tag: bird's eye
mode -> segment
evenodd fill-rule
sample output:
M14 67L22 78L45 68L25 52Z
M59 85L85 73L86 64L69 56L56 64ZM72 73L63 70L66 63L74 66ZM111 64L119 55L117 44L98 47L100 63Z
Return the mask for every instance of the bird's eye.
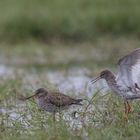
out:
M103 76L105 74L103 73L100 75Z

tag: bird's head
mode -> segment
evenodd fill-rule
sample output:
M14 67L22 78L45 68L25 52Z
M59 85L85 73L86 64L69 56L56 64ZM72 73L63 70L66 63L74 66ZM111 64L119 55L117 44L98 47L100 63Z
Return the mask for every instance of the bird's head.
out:
M41 97L47 94L48 93L46 89L42 88L40 88L36 90L34 95L36 96L34 97Z
M110 78L109 77L113 74L108 70L102 70L104 71L100 72L99 76L92 80L91 82L94 83L103 78L104 79Z
M105 79L109 77L112 73L108 70L105 70L100 73L100 78L104 78Z
M43 88L40 88L36 90L32 96L25 98L28 99L29 99L33 97L38 98L45 96L48 92L46 92L48 91Z

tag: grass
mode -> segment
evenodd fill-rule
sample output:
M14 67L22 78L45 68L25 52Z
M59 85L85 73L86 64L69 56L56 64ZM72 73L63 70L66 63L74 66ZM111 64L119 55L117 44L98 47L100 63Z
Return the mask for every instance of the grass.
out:
M46 77L47 71L56 71L63 72L64 70L66 77L69 73L69 69L75 67L86 68L90 71L88 77L94 77L102 69L108 67L112 69L115 67L118 59L134 49L140 47L140 41L138 37L131 35L133 36L102 36L91 41L77 42L63 42L55 41L47 44L30 38L30 40L23 42L11 43L3 41L0 44L0 69L2 64L7 66L7 70L11 70L12 74L8 77L4 72L3 76L0 71L0 109L0 140L28 140L32 139L39 140L45 139L52 140L66 140L64 139L73 140L71 139L79 140L83 139L94 140L92 139L98 140L102 139L107 140L126 140L139 139L140 135L140 105L138 101L132 102L132 111L129 116L129 120L127 123L124 119L123 114L124 109L123 102L111 93L110 93L105 96L98 94L94 97L88 109L84 111L88 103L84 102L84 106L78 110L77 118L72 118L71 114L73 110L71 109L65 112L62 112L62 119L58 118L55 125L52 120L52 115L40 110L34 102L35 101L21 102L17 99L19 94L27 96L32 94L32 86L38 87L43 86L52 89L56 86L51 84ZM68 93L74 97L78 94L72 91ZM87 98L86 93L81 93L80 96ZM14 116L16 112L17 116Z
M64 72L66 76L69 74L69 69L75 67L86 68L91 71L87 74L87 78L95 76L100 70L108 67L114 69L118 59L134 49L140 46L139 34L140 32L140 7L139 9L140 1L138 0L119 0L115 1L109 0L74 0L76 1L56 0L11 0L0 0L0 74L0 140L28 140L32 139L37 140L42 140L46 139L51 140L79 140L83 139L92 140L103 140L137 140L140 136L140 105L138 101L132 103L132 110L128 122L124 121L123 106L123 102L110 93L104 97L98 94L94 97L89 107L85 112L88 103L84 103L84 106L78 110L77 118L73 118L71 114L73 110L62 112L62 119L58 118L55 125L52 120L52 115L40 110L34 102L33 100L26 102L22 102L17 99L19 94L27 96L31 94L34 87L44 86L51 89L54 85L50 84L45 74L49 71L55 71ZM6 69L13 73L9 75L5 72L1 72L1 65L7 66ZM75 97L77 94L71 90L70 95ZM78 96L84 95L87 98L84 92Z
M7 40L19 40L28 39L29 37L38 38L42 40L48 41L53 39L54 40L60 38L61 40L65 40L70 39L75 41L78 40L83 40L92 39L102 34L110 33L111 34L139 34L140 30L140 22L139 18L140 10L139 6L140 4L139 0L119 0L115 1L109 0L77 0L74 2L62 0L57 1L57 0L48 1L40 0L29 1L25 0L24 1L14 0L13 1L7 0L4 1L0 0L0 38Z
M102 96L98 94L93 98L92 102L89 107L89 110L87 109L86 113L84 112L87 105L85 104L78 117L75 121L74 125L71 125L73 119L70 119L70 112L68 111L62 113L62 119L58 119L54 125L51 114L45 112L38 109L37 105L30 101L26 102L19 102L17 98L18 92L14 92L16 91L25 92L21 87L21 83L17 80L9 80L3 84L8 86L4 91L1 85L1 95L5 96L1 102L1 108L9 109L4 113L0 113L0 124L1 122L0 130L0 134L1 140L14 140L12 139L19 140L29 140L33 138L36 140L48 139L49 140L62 140L69 139L67 140L77 139L75 140L86 139L91 140L93 139L98 140L103 139L107 140L109 139L120 140L139 139L140 133L140 127L139 113L140 113L139 109L140 105L137 101L131 103L133 107L130 115L129 116L129 120L130 121L126 122L123 117L123 102L118 99L110 93L106 96ZM15 120L11 116L12 109L18 116ZM68 113L67 119L63 116ZM83 117L83 112L85 114ZM79 123L81 124L79 128ZM14 90L13 89L14 86Z

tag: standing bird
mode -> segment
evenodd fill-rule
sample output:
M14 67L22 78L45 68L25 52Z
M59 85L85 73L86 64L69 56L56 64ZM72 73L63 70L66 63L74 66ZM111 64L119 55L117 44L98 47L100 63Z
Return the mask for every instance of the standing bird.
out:
M105 79L107 83L110 88L115 94L119 96L124 100L125 110L126 117L127 117L131 110L131 106L130 106L128 101L130 100L139 99L140 97L140 47L129 54L121 58L118 62L118 73L116 77L111 71L107 70L102 71L99 76L95 79L90 82L94 83L100 79Z
M34 94L35 95L33 95L29 97L26 97L22 100L26 100L29 99L33 97L35 98L37 103L40 108L48 112L50 112L54 114L54 121L55 119L55 113L68 108L69 106L74 105L81 105L83 104L79 103L83 101L83 99L74 99L70 97L59 92L50 92L43 88L40 88L36 90Z

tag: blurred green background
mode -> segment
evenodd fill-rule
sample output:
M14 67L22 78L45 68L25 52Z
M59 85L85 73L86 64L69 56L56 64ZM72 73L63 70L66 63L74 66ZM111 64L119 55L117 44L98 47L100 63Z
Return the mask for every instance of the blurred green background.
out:
M5 40L10 39L19 40L28 39L29 37L46 40L55 39L67 40L68 39L76 41L82 40L92 39L100 35L107 34L120 35L125 34L135 34L139 35L140 29L140 1L138 0L78 0L71 1L67 0L25 0L0 0L0 38Z
M104 67L105 66L115 65L118 59L125 54L129 52L135 48L139 47L140 43L140 17L140 0L77 0L73 1L63 0L16 0L0 0L0 43L2 62L3 63L13 64L16 60L16 64L24 65L29 64L33 66L36 65L44 65L48 67L52 66L56 68L56 66L61 67L61 65L67 66L78 65L90 66L95 68L99 65ZM9 48L11 49L9 53ZM14 62L12 61L14 58Z

